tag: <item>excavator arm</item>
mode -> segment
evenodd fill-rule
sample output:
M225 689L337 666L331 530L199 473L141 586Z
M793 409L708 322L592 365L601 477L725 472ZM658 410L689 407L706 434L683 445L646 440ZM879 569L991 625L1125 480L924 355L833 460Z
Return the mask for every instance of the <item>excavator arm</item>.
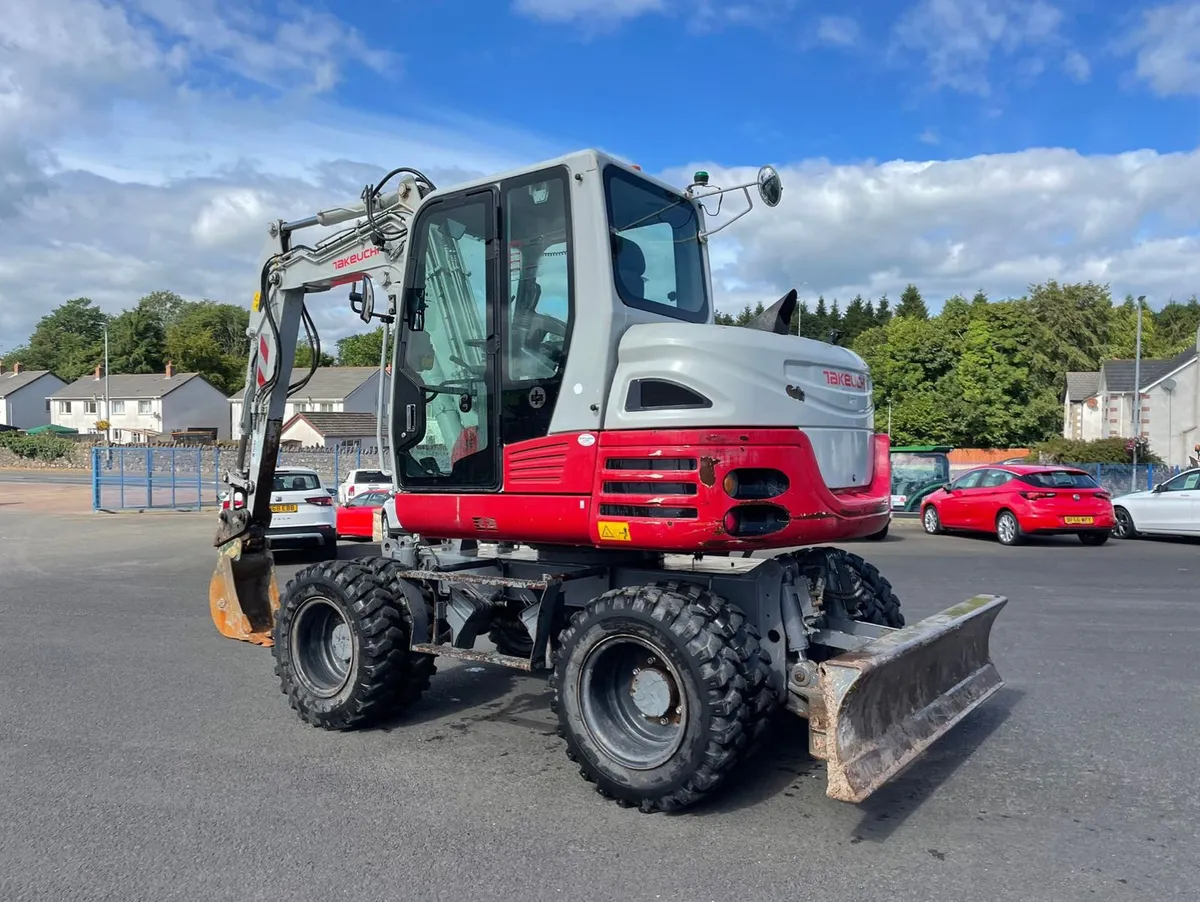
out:
M351 284L350 305L366 323L377 317L386 325L394 319L405 276L405 262L411 223L421 200L436 187L417 170L396 169L375 186L366 186L359 202L319 212L301 220L271 223L249 326L250 345L241 422L241 434L234 468L222 476L230 488L230 504L221 510L214 545L219 549L216 569L210 583L210 612L219 631L226 636L269 647L279 597L267 535L271 520L270 500L288 398L305 387L316 368L320 354L319 336L305 303L308 295ZM483 350L468 346L460 336L480 332L457 319L476 315L467 274L458 258L452 238L431 232L428 258L435 262L439 288L455 315L436 334L427 402L441 399L436 383L469 378L469 372L483 362ZM313 350L310 370L293 383L293 362L301 329L306 332ZM311 246L294 242L297 231L317 226L335 226L354 220L352 225ZM380 285L389 301L386 313L374 312L374 284ZM457 405L437 403L438 418L457 415ZM382 189L391 178L405 172L396 189L385 194Z

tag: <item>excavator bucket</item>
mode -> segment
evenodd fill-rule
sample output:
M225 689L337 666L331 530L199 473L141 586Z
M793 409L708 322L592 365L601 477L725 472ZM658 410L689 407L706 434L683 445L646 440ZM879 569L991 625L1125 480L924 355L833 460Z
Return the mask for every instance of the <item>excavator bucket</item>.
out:
M244 536L238 536L220 546L217 565L210 582L210 613L219 632L225 636L263 646L272 646L274 619L280 603L273 558L269 550L247 552L244 548Z
M860 647L819 664L821 700L810 709L810 753L827 762L827 797L858 803L906 768L931 745L1004 685L990 657L989 639L995 619L1008 600L1002 596L979 595L921 621L872 640Z

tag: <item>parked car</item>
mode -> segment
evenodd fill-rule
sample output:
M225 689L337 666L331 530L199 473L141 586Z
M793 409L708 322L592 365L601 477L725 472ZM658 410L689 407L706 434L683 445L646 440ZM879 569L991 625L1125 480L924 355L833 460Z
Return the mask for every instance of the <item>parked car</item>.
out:
M906 446L893 446L890 450L891 482L891 510L914 512L919 510L925 497L950 481L950 469L949 452L954 449L948 445L910 445Z
M266 533L271 548L294 546L315 547L321 559L330 560L337 558L337 529L334 499L330 491L323 486L319 475L315 470L295 467L279 467L275 473L270 498L271 524ZM219 496L223 508L242 507L241 499L230 500L230 492L226 491Z
M1113 502L1116 524L1112 534L1119 538L1134 538L1140 535L1200 536L1200 468L1193 468L1182 472L1149 490L1119 495Z
M1107 541L1115 525L1114 511L1110 493L1102 487L1085 471L1070 467L1038 465L990 465L970 469L928 497L922 507L922 522L926 533L935 534L945 531L967 531L994 534L1003 545L1017 545L1030 535L1076 534L1085 545L1102 545Z
M339 537L373 538L374 521L383 505L392 497L392 492L376 490L357 494L344 504L338 505L336 515L337 532Z
M344 504L359 494L366 492L381 491L389 491L394 489L394 480L390 473L377 469L360 468L350 470L346 477L338 487L337 494L338 503Z

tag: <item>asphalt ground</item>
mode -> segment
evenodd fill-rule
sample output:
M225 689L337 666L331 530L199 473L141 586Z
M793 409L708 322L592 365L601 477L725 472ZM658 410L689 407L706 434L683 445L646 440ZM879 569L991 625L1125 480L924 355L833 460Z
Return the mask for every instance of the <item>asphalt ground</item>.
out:
M713 801L679 816L647 815L603 801L567 760L548 713L544 680L494 667L445 661L418 710L383 729L332 735L300 723L277 688L270 651L219 637L208 618L207 586L214 560L211 514L38 513L15 503L0 511L0 900L473 900L477 899L864 900L1194 900L1200 897L1200 689L1200 544L1152 540L1085 548L1071 538L1006 549L986 539L924 536L915 522L896 523L887 542L857 544L895 584L910 622L983 591L1010 597L993 633L993 654L1007 686L897 780L857 807L825 798L823 766L807 758L803 722L783 717L772 747ZM279 568L282 581L301 564L292 558Z

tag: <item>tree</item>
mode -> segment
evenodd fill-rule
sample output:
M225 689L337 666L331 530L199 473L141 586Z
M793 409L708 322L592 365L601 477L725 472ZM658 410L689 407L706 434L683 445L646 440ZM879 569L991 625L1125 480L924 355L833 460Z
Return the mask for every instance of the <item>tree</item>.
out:
M966 333L974 314L972 307L962 295L955 295L945 301L941 310L936 318L947 334L952 337L954 345L957 349Z
M881 297L876 307L876 323L882 326L887 324L892 318L893 314L890 308L890 302L885 292Z
M71 382L87 374L103 362L103 333L110 318L86 297L77 297L67 301L41 318L30 337L27 348L21 349L24 364L31 369L49 369L65 381Z
M293 361L293 369L307 372L312 364L312 345L306 338L298 341ZM336 365L335 358L322 348L318 363L318 367L327 367Z
M910 317L922 319L928 319L928 311L919 290L915 284L909 283L904 290L901 296L900 302L895 311L896 317Z
M231 393L244 385L250 340L246 334L249 324L249 311L245 307L206 300L195 302L184 302L175 313L166 333L165 351L178 370L199 372L221 390Z
M1123 303L1113 308L1110 314L1110 325L1102 355L1105 359L1132 359L1136 356L1138 302L1128 294ZM1142 306L1142 358L1151 356L1150 350L1157 342L1155 318L1144 301Z
M120 314L111 321L109 332L109 371L116 373L163 373L165 357L166 334L162 319L153 302L143 298L137 306Z
M383 328L380 326L368 332L351 335L337 341L337 363L341 366L378 366L382 348ZM388 359L391 359L394 346L394 333L389 333ZM727 325L735 325L733 321Z
M845 313L842 319L843 343L847 345L852 345L855 339L867 329L874 325L873 311L869 313L861 295L856 295L848 305Z
M1167 357L1180 353L1197 341L1197 330L1200 326L1200 302L1194 294L1186 304L1173 300L1169 301L1161 310L1154 314L1155 350L1157 354Z

